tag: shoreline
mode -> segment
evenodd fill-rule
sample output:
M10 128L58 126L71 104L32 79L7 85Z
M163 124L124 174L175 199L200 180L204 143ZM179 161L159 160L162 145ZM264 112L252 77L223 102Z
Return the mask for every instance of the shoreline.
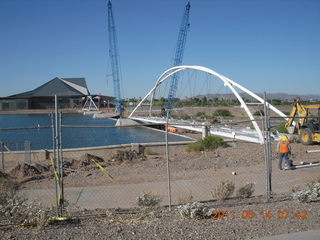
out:
M52 109L29 109L27 110L4 110L0 111L0 115L21 114L47 114L52 113L56 110ZM71 109L58 109L63 113L77 113L82 114L81 110Z

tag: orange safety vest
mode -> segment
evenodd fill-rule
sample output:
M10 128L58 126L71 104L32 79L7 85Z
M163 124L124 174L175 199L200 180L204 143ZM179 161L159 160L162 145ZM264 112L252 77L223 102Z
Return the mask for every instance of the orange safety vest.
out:
M279 153L288 153L289 151L289 141L285 140L280 140L279 147Z

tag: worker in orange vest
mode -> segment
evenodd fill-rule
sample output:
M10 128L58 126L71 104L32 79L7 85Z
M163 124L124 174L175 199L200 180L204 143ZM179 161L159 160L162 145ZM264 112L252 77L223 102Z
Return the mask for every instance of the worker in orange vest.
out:
M291 169L292 165L291 161L289 159L289 154L291 154L291 148L290 143L287 137L287 136L283 135L277 145L277 151L279 155L278 163L278 167L281 171L282 169L282 163L283 159L285 159L287 168L290 169Z

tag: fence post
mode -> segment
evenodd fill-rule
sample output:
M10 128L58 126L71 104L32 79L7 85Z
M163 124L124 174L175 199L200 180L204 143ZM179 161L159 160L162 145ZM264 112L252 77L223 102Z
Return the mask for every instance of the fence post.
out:
M171 186L170 169L169 151L168 140L168 123L169 113L169 109L167 109L166 121L165 132L166 150L167 168L167 177L168 183L167 181L168 187L168 199L169 211L171 211Z
M63 159L62 142L62 112L60 112L59 117L59 156L60 168L59 166L60 174L59 172L60 177L60 181L61 189L60 187L61 197L61 216L63 216L64 202L64 192L63 175Z
M1 151L2 165L2 170L6 169L5 168L4 161L4 142L1 141Z
M61 113L59 118L58 113L58 99L56 94L55 96L55 111L54 120L52 117L52 124L54 123L52 130L53 136L53 144L54 160L55 164L54 171L56 171L56 196L57 208L58 216L61 217L63 216L64 199L63 188L63 184L62 177L63 173L62 168L62 162L61 158L62 154L61 141Z
M266 93L264 93L264 151L266 166L267 171L266 176L267 174L266 185L267 186L266 193L266 202L270 202L270 200L272 197L272 167L271 150L271 146L270 127L270 119L269 112L270 114L269 106L266 102Z

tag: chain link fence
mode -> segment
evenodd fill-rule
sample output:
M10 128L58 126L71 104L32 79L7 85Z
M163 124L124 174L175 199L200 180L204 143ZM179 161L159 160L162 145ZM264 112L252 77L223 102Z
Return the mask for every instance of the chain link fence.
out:
M198 201L228 201L232 204L245 198L256 199L261 202L268 201L277 195L289 194L293 185L305 183L319 176L316 168L300 171L281 171L277 169L276 142L270 142L269 150L263 145L226 139L223 145L211 151L192 151L186 146L193 141L183 142L175 142L175 134L168 134L168 146L165 141L165 134L161 133L164 141L156 143L138 143L96 147L71 149L64 149L64 145L68 144L69 138L64 134L71 126L63 125L58 123L58 127L45 129L48 133L46 141L53 143L54 149L44 150L32 150L33 142L27 139L22 142L9 142L1 138L1 172L20 183L24 187L17 191L19 195L31 201L39 202L45 207L56 209L59 216L63 216L77 210L82 209L133 208L155 206L169 206ZM298 164L302 161L317 159L316 155L306 155L301 144L293 143L294 164ZM100 126L90 126L90 131L99 132L106 130ZM80 131L88 126L72 126L73 131ZM128 131L137 132L136 127L127 127ZM27 130L2 130L18 133ZM177 130L182 134L190 136L190 132ZM115 136L105 134L109 139ZM61 145L61 151L58 155L59 147ZM151 130L158 133L160 130Z

